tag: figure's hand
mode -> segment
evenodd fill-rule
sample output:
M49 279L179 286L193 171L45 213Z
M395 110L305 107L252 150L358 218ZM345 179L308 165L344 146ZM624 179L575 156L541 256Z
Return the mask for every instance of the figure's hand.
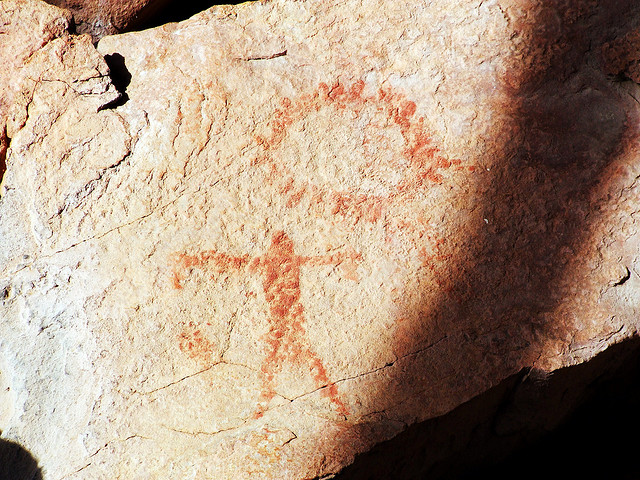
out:
M358 263L362 261L362 255L354 250L352 247L345 247L343 250L334 254L322 256L306 257L304 263L317 266L324 265L333 265L340 268L344 278L357 281L358 277L356 271Z
M358 265L362 260L362 255L354 250L348 246L349 250L343 253L343 259L340 263L336 264L341 271L342 276L346 279L355 281L359 281L357 270Z

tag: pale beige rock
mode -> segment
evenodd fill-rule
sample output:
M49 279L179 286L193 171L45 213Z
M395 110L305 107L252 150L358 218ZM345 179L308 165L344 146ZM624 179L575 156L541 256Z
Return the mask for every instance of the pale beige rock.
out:
M3 74L0 78L0 90L2 94L2 103L0 107L5 108L12 103L12 98L7 96L13 91L21 69L29 60L32 54L52 40L64 34L69 26L70 16L68 12L41 2L3 1L0 5L0 38L2 38L2 48L0 52L0 61L3 66Z
M8 142L6 128L9 106L13 104L15 95L22 77L21 71L30 58L32 54L52 40L62 35L67 31L71 17L69 13L57 8L42 3L30 2L3 1L0 5L0 37L1 41L0 60L3 70L0 80L0 181L5 170L4 162Z
M445 413L527 366L549 371L588 360L608 346L637 334L640 256L638 229L640 158L637 146L637 85L611 82L600 57L609 34L626 30L639 14L632 2L620 2L614 13L605 2L589 2L577 7L520 2L429 3L282 1L213 8L184 23L102 39L95 50L87 37L62 36L41 46L24 68L8 121L7 171L0 208L2 313L1 380L10 387L0 411L3 434L32 450L50 479L223 478L305 479L338 473L358 453L416 423ZM120 103L101 55L121 56L132 78ZM21 16L34 5L15 2Z

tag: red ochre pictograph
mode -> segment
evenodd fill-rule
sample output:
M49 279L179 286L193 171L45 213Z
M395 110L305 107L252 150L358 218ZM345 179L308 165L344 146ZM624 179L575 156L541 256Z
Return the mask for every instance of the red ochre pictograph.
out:
M251 259L248 255L232 256L212 250L193 255L179 254L176 258L173 273L173 286L179 290L190 269L212 267L220 272L232 270L243 270L261 275L264 294L269 307L269 329L265 337L265 357L261 368L262 378L261 400L255 414L256 418L263 415L269 401L276 395L275 384L275 377L282 369L285 362L304 363L309 367L316 385L329 399L339 414L348 415L348 409L339 397L337 386L329 380L326 369L321 359L308 345L306 339L304 309L300 299L301 295L300 284L301 266L341 265L345 262L353 271L353 263L361 260L361 255L354 252L345 252L322 256L303 256L295 254L294 243L285 232L279 231L273 235L270 246L265 254ZM191 324L181 335L181 349L197 360L211 351L213 345L203 337L195 325Z
M425 118L417 116L417 104L389 89L379 88L375 94L366 94L365 81L357 81L350 86L337 81L331 85L322 82L313 94L302 95L295 100L283 98L267 126L267 134L253 137L260 151L251 164L266 171L268 184L283 198L286 208L293 209L306 200L311 214L352 225L360 223L383 224L388 240L395 235L403 235L414 247L423 267L435 275L437 284L445 290L450 287L437 270L451 256L446 251L445 240L434 235L418 202L414 210L407 207L409 203L422 199L430 187L442 184L450 174L457 172L474 172L474 166L465 166L460 159L449 159L433 143L427 130ZM265 336L265 357L261 368L262 380L261 396L255 417L262 416L269 402L276 394L276 377L287 361L308 366L315 383L330 400L337 412L346 415L349 411L340 398L337 386L329 380L326 369L318 355L308 346L304 325L305 321L300 289L300 274L302 266L340 265L346 279L357 281L354 263L362 258L354 252L322 256L300 256L295 253L293 242L285 232L281 231L273 235L270 248L262 256L251 258L247 255L233 256L213 250L192 254L180 253L174 257L173 287L180 290L189 272L194 268L253 273L261 275L264 294L269 307L269 329ZM289 155L287 161L282 161L283 153L291 144L287 139L294 127L310 122L313 129L314 114L350 120L354 130L346 133L351 138L358 127L366 131L361 144L364 177L375 177L384 168L399 174L394 182L384 181L382 194L356 187L339 189L306 176L296 155ZM214 345L202 332L198 325L192 321L185 325L180 336L180 349L196 361L206 364L211 362ZM388 133L395 128L403 145L389 145ZM386 148L383 161L375 148Z
M296 207L306 196L310 201L310 208L318 215L340 218L353 223L363 222L374 223L383 222L388 233L408 232L422 234L428 231L418 219L407 222L404 215L394 215L394 209L399 207L406 212L406 203L415 199L428 190L430 186L442 184L445 179L445 171L460 172L473 172L476 167L463 165L460 159L448 159L432 141L425 124L425 118L416 116L417 107L415 103L389 89L379 88L376 94L365 95L365 82L361 80L349 86L339 82L332 84L320 83L318 89L313 94L305 95L294 101L288 98L283 98L270 123L268 134L256 137L256 142L261 148L261 152L254 161L254 165L271 169L269 179L286 199L287 208ZM375 194L356 188L348 188L340 191L306 180L297 172L295 164L291 167L280 161L281 149L286 147L288 134L293 126L306 121L309 117L327 107L334 109L331 115L350 114L354 128L368 129L372 133L364 138L361 146L366 156L370 144L380 143L390 128L398 128L405 146L397 151L390 152L395 165L381 165L375 154L365 160L368 170L374 176L377 168L389 167L402 170L402 178L388 194Z
M390 88L379 88L373 92L362 79L351 84L341 82L321 83L314 92L292 99L283 97L273 114L264 134L255 137L259 150L253 162L254 166L265 171L267 181L283 196L287 208L307 208L310 214L350 227L360 224L382 225L391 255L399 240L415 252L417 258L441 291L448 294L452 293L454 273L447 271L453 243L437 235L430 223L429 209L424 202L431 188L450 183L452 175L470 174L475 171L475 165L466 165L459 159L450 159L432 140L425 117L417 115L418 106L403 94ZM321 147L312 153L301 150L291 151L295 136L300 130L312 132L307 136L313 147L314 132L321 128L334 129L336 139L342 136L341 128L347 128L343 136L361 141L352 145L356 161L361 167L362 179L374 179L383 192L356 186L340 188L308 175L302 157L323 154ZM327 157L318 162L345 164L344 160ZM392 175L385 177L385 172L395 172L395 179L391 181ZM389 141L395 131L397 142ZM329 131L322 135L330 138Z

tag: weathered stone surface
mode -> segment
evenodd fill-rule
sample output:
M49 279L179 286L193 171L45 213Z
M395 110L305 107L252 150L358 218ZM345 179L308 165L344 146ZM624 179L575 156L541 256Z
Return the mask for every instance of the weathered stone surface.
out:
M386 2L290 2L285 0L211 9L184 23L102 39L95 50L88 36L72 37L60 32L26 59L8 112L6 173L0 206L1 379L0 430L32 451L50 478L317 478L340 471L358 453L420 421L442 415L527 366L548 372L581 362L638 331L640 166L636 83L611 81L606 49L638 26L636 2L485 2L398 4ZM5 16L28 15L35 4L4 0ZM119 101L103 56L124 64L113 74L124 91Z
M19 87L22 77L21 71L32 55L50 41L66 32L69 26L70 14L59 9L42 3L29 4L28 9L24 3L8 2L1 2L0 7L0 63L3 67L3 73L0 77L0 180L5 170L4 162L8 143L6 128L9 106L14 103L14 96Z

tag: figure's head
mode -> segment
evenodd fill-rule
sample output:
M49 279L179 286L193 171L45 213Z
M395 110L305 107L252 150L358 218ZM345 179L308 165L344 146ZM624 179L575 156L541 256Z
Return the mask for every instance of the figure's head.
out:
M294 247L293 242L290 238L285 232L281 230L275 233L272 238L272 242L271 246L275 249L284 253L293 254L294 252Z

